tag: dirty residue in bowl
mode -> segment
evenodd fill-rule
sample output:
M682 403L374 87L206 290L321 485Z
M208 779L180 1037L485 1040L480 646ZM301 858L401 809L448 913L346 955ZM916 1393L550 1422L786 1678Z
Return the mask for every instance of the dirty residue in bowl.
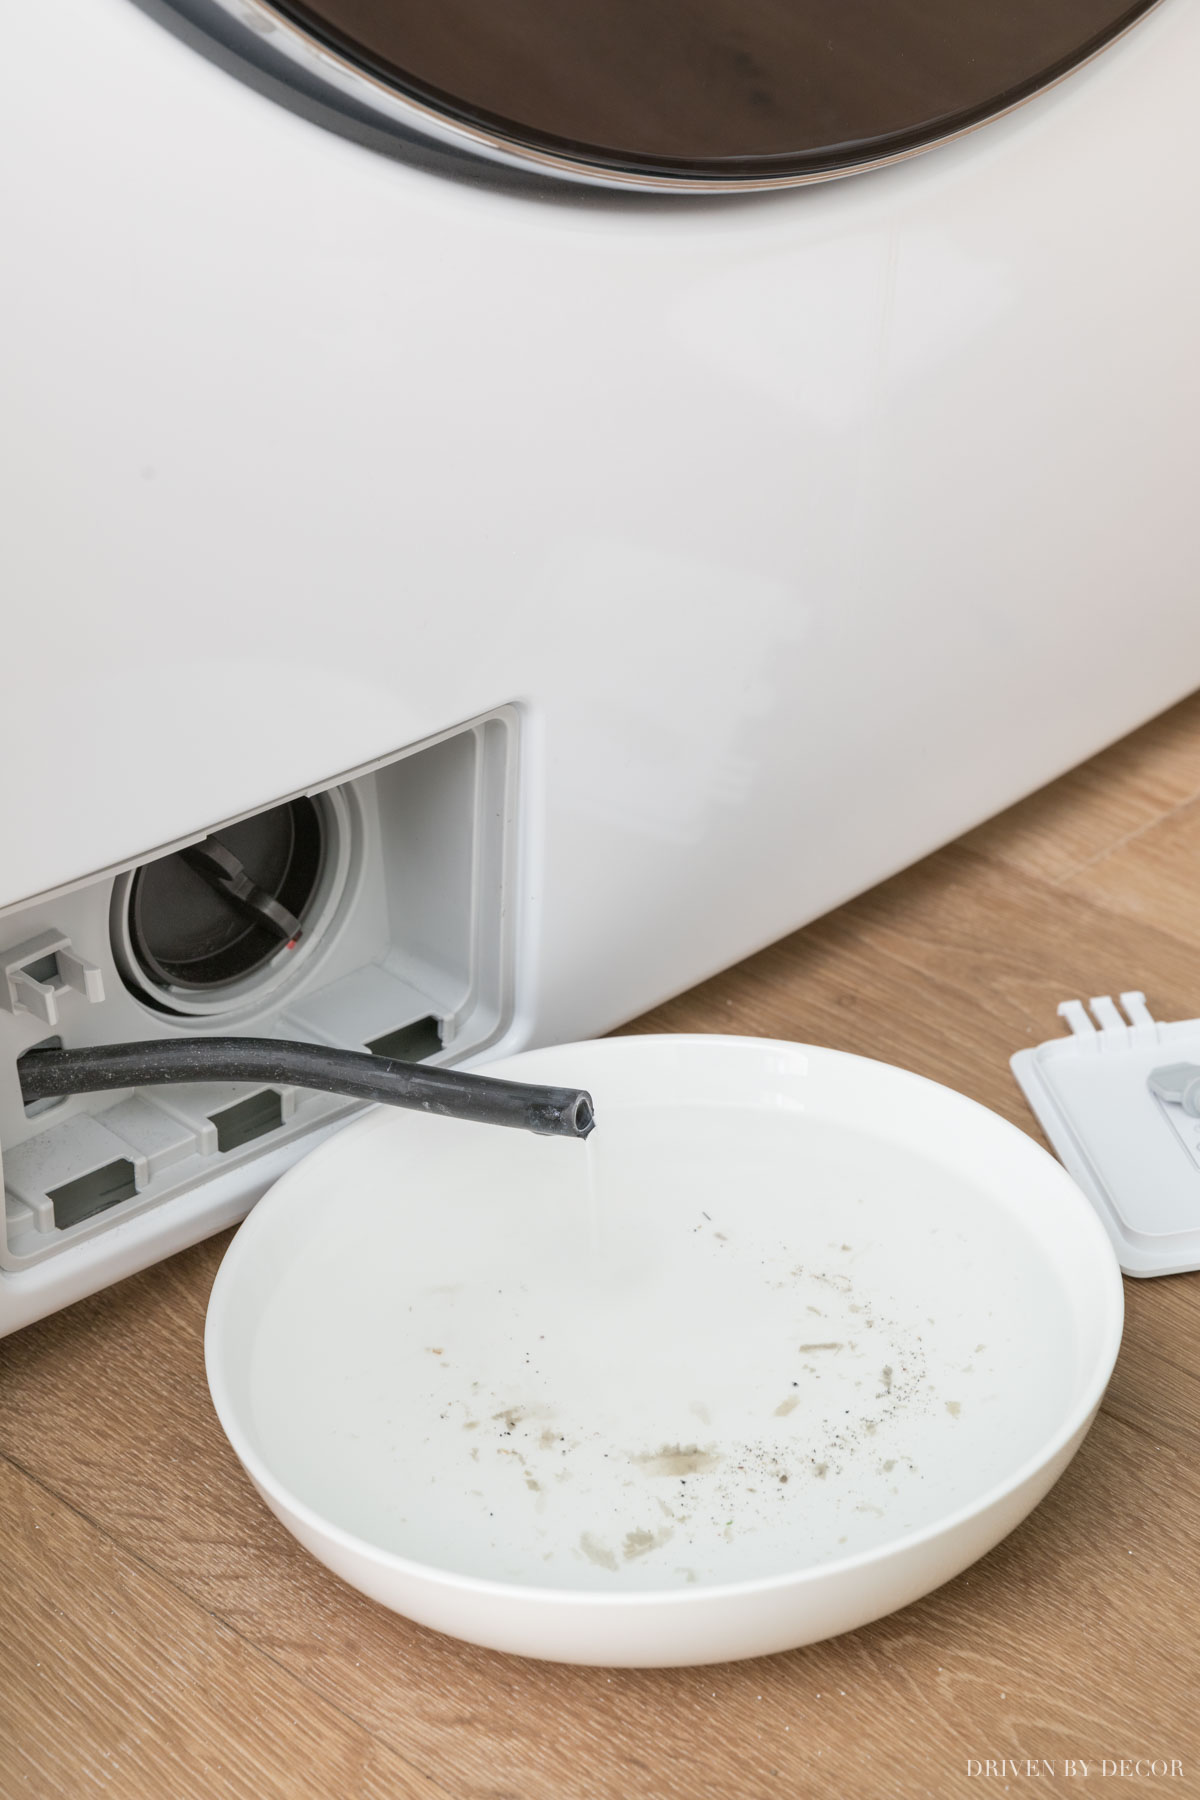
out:
M351 1280L359 1291L354 1343L323 1353L319 1323L287 1352L307 1366L258 1370L264 1437L293 1487L332 1509L345 1528L420 1561L503 1580L575 1587L654 1588L740 1580L830 1561L918 1529L985 1488L1052 1416L1071 1366L1056 1340L1053 1285L1008 1224L982 1201L964 1230L962 1189L926 1160L810 1123L804 1133L804 1185L770 1189L706 1151L703 1114L670 1189L646 1180L635 1118L600 1184L600 1218L531 1189L476 1215L481 1230L466 1237L451 1208L416 1219L389 1196L370 1207L377 1252L367 1264L335 1246L319 1269L297 1266L280 1282ZM1015 1358L1040 1376L1006 1384Z

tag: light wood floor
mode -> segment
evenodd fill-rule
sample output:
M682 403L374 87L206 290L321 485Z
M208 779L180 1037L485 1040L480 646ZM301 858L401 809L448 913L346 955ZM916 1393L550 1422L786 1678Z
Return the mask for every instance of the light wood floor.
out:
M160 1800L454 1796L459 1800L771 1800L1017 1793L1019 1778L970 1779L967 1759L1029 1758L1086 1760L1094 1772L1067 1791L1200 1793L1200 1275L1127 1285L1127 1338L1103 1413L1071 1469L1029 1521L977 1566L922 1602L861 1632L787 1656L720 1669L607 1673L506 1660L418 1629L357 1597L304 1555L259 1504L227 1448L208 1403L200 1348L206 1297L226 1240L219 1238L0 1344L0 1795L74 1799L96 1793ZM1013 1049L1057 1033L1057 1000L1141 986L1158 1017L1200 1015L1200 696L1007 814L870 894L643 1019L629 1029L731 1031L808 1039L895 1061L956 1086L1033 1131L1006 1062ZM1179 1759L1184 1776L1126 1782L1099 1774L1103 1757Z

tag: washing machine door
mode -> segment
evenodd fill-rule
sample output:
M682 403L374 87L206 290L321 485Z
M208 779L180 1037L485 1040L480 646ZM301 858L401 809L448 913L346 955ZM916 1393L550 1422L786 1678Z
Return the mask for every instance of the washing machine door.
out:
M219 0L226 10L271 36L276 47L330 84L413 130L493 157L592 182L669 189L769 187L826 178L898 159L968 130L1052 84L1135 24L1158 0Z

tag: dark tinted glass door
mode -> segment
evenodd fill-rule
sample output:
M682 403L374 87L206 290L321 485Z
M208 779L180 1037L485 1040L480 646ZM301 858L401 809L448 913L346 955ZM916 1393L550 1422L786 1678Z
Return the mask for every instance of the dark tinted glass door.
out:
M312 0L275 0L276 8L397 89L457 121L502 133L510 142L614 170L737 179L835 170L919 147L1005 109L1063 74L1149 10L1155 0Z

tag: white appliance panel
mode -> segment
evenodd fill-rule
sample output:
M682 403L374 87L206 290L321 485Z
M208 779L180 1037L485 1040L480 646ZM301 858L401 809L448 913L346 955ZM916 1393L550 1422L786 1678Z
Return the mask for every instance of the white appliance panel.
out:
M4 299L0 492L5 690L0 715L0 909L58 888L508 706L518 718L515 1012L498 1052L600 1032L810 919L1002 807L1194 688L1200 678L1195 472L1200 456L1200 237L1199 11L1167 0L1114 47L1015 113L914 161L849 180L768 195L656 200L446 177L315 123L229 72L131 0L62 0L53 8L9 7L0 82Z

